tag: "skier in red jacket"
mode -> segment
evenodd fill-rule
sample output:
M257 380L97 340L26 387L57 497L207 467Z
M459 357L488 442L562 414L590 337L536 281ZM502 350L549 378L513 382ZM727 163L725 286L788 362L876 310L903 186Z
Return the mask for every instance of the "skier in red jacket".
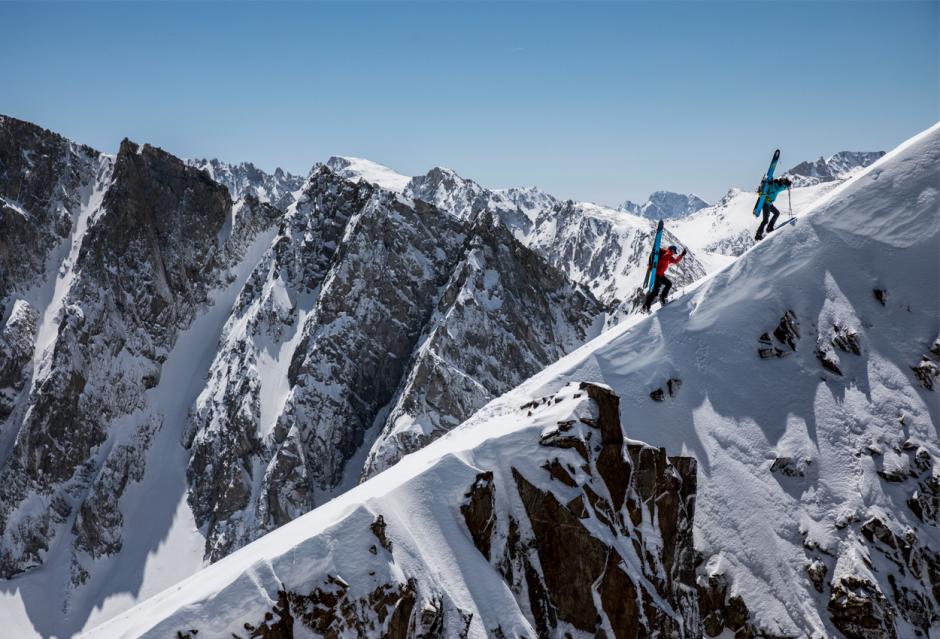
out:
M654 299L659 294L660 302L664 305L672 285L672 281L665 276L665 272L671 265L679 263L686 256L686 248L679 255L677 246L672 245L665 249L660 249L660 254L657 262L655 283L652 291L647 296L643 308L644 311L649 312ZM662 291L660 295L660 288Z

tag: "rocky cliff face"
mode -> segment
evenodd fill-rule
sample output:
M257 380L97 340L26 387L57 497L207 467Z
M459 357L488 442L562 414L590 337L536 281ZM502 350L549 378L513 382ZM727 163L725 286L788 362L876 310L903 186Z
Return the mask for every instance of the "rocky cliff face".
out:
M37 336L39 321L39 315L35 308L22 299L12 303L9 315L0 331L0 423L4 423L15 407L17 398L31 379L32 369L33 344Z
M505 226L488 215L483 215L468 229L460 260L443 289L410 364L410 370L398 392L366 461L364 476L371 476L458 425L489 401L513 387L597 334L601 328L602 308L592 295L566 278L561 271L549 267L541 257L515 240Z
M594 295L612 311L611 322L638 311L643 299L642 283L656 228L656 222L635 215L584 202L561 201L536 189L490 190L447 169L435 168L426 175L413 178L403 190L408 195L431 202L460 219L474 221L484 210L504 226L521 242L540 254L574 281L588 287ZM673 268L670 274L676 287L686 286L706 274L693 249L683 263ZM691 211L708 205L689 195L684 206ZM656 202L664 206L675 204L668 194L658 194ZM667 232L663 243L682 244L675 236Z
M53 541L66 534L73 549L73 581L82 582L87 575L81 557L95 557L120 550L123 522L118 502L128 482L140 479L144 471L143 454L161 422L153 413L116 427L123 416L143 415L147 403L143 392L160 384L161 366L176 337L208 303L208 292L221 284L225 267L238 257L244 239L272 221L277 211L253 201L234 211L228 191L161 150L124 141L116 158L99 208L89 212L76 263L63 265L69 274L60 308L44 309L57 324L48 351L35 344L31 385L19 384L19 397L4 427L16 436L0 475L0 574L7 577L40 564ZM4 341L21 344L32 332L32 315L19 300L6 326L15 336Z
M52 132L30 123L7 116L0 116L0 227L3 231L0 235L0 300L5 300L13 291L23 291L35 282L46 280L46 258L75 231L80 209L87 201L96 179L106 169L107 159L90 147L75 144ZM5 308L4 319L11 309Z
M468 226L432 206L375 188L365 181L351 182L322 165L311 175L298 202L289 210L276 240L247 283L226 328L205 392L198 399L185 443L191 450L190 501L198 522L207 526L207 555L215 559L313 508L321 498L353 483L363 467L346 467L359 450L379 433L365 471L368 475L452 429L488 400L596 333L603 308L587 292L579 289L489 219ZM508 355L519 369L503 366Z
M96 630L102 637L175 635L194 638L207 633L286 638L309 633L321 636L445 637L602 636L621 638L645 636L701 637L695 581L696 556L692 544L696 491L696 461L624 439L616 394L593 384L574 384L527 404L495 423L478 425L423 449L411 470L397 468L302 519L291 536L285 528L229 557L226 567L219 563L175 593ZM253 573L248 587L248 571L261 564L267 568Z

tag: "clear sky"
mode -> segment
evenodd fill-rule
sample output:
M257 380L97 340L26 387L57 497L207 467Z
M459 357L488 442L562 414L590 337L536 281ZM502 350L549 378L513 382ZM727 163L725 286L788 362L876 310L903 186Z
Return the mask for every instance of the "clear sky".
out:
M442 164L491 187L536 185L558 196L614 204L626 198L643 200L653 189L692 191L714 201L732 186L755 187L775 147L781 147L783 167L841 150L886 150L940 119L940 4L933 2L614 2L220 3L0 3L0 112L32 121L110 153L123 137L154 144L182 157L216 157L301 173L333 154L368 157L411 175Z

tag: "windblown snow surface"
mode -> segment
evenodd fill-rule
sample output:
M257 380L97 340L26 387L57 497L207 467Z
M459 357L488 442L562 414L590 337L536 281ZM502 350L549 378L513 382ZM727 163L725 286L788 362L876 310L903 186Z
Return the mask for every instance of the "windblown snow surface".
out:
M752 214L757 197L755 192L733 188L717 203L676 220L671 220L668 227L682 242L696 251L710 272L733 261L734 257L742 254L754 244L753 237L761 219ZM843 182L831 181L804 187L794 187L790 193L782 193L774 204L781 213L777 222L778 227L782 225L792 216L799 216L814 208L816 204L838 187Z
M363 180L388 190L402 194L412 178L398 173L391 168L363 158L334 156L329 159L326 165L338 175L354 181Z
M727 575L732 592L743 595L754 620L764 630L786 636L837 636L821 597L806 579L807 548L820 548L829 562L828 581L853 574L865 577L873 570L856 551L851 524L877 514L914 530L920 525L905 505L908 495L877 473L910 464L909 446L926 449L938 474L938 395L920 387L911 371L938 336L940 124L908 141L831 193L794 225L781 230L650 317L633 318L607 332L482 409L464 425L353 490L273 532L88 633L88 637L165 637L179 628L202 627L213 638L237 630L233 621L270 608L281 585L311 571L341 575L352 584L367 580L352 548L368 547L369 524L377 512L384 515L400 566L437 584L463 609L474 613L468 636L479 637L499 622L508 636L519 636L527 626L504 583L456 523L454 512L481 464L509 473L510 463L526 470L533 431L577 408L570 400L559 403L552 414L519 419L519 405L553 393L566 394L569 382L591 381L609 385L621 398L621 418L628 436L698 459L699 477L694 541L706 560L700 571ZM789 357L758 358L758 338L776 325L788 310L798 318L801 336ZM823 369L814 352L828 344L834 324L856 332L861 354L835 354L842 376ZM806 461L804 478L770 472L772 461L783 456ZM649 395L672 377L683 381L678 395L655 403ZM873 288L889 291L885 306L874 299ZM895 620L901 636L914 635L901 617ZM937 552L940 539L920 539Z

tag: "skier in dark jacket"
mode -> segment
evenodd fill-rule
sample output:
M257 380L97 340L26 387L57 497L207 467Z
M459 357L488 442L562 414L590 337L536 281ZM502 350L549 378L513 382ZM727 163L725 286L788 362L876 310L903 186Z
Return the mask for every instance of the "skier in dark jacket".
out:
M763 219L759 226L755 237L755 241L760 241L764 236L765 225L768 233L773 231L780 212L773 204L777 196L782 192L790 187L792 183L789 179L785 177L772 179L767 189L767 193L763 203L762 212Z
M665 249L660 249L660 252L657 263L654 288L647 296L644 303L643 310L647 312L651 310L651 306L655 298L659 293L660 302L665 305L667 297L672 286L672 281L665 276L665 272L671 265L679 263L686 256L686 248L679 255L677 246L672 245Z

